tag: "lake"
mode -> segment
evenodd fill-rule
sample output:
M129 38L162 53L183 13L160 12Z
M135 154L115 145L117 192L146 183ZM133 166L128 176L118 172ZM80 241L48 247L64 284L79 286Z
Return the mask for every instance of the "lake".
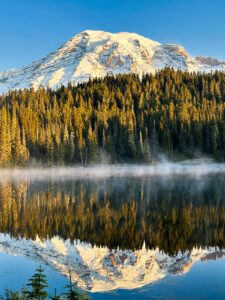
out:
M158 164L150 166L125 165L66 168L15 170L1 170L0 175L0 294L4 293L5 287L19 289L25 284L40 263L45 269L50 286L48 291L52 294L54 283L60 293L68 282L69 271L73 281L78 283L79 287L88 291L93 299L223 299L225 295L224 281L225 273L225 165L211 162L203 163L197 161L177 164Z

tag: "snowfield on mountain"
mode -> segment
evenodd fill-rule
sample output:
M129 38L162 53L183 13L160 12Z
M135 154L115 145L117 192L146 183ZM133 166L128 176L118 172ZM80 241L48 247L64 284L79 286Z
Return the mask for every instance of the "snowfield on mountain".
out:
M225 71L225 63L213 58L195 57L191 57L182 46L170 44L161 44L141 36L137 34L124 32L112 34L107 32L86 30L76 35L60 48L46 57L20 69L0 72L0 94L4 93L12 89L20 89L33 87L35 90L40 86L48 87L55 89L70 82L74 84L80 83L96 77L103 77L109 74L114 75L128 73L134 73L140 76L147 73L152 73L167 66L192 72L210 72L216 70Z

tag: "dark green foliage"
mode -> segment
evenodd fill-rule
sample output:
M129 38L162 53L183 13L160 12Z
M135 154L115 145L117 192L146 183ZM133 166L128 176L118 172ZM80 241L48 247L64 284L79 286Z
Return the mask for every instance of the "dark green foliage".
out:
M29 299L36 299L41 300L46 299L48 294L47 294L46 290L45 290L48 286L45 274L44 275L44 271L41 266L36 270L36 271L34 275L29 279L29 283L26 285L31 289L26 291L27 297Z
M15 165L25 165L36 162L40 162L48 164L72 164L76 163L85 165L92 162L98 162L105 156L112 161L140 161L144 162L158 158L159 153L163 153L172 158L187 157L202 154L221 159L225 159L225 74L218 72L211 74L199 74L184 72L166 68L153 75L145 75L141 81L138 76L131 74L92 80L74 87L71 84L56 91L40 88L36 91L31 90L12 91L0 97L0 160L2 166Z
M53 300L58 300L62 299L61 295L57 295L56 288L55 291L54 296L51 296L50 299Z
M69 284L65 287L68 291L63 295L57 295L56 290L55 288L55 295L51 297L48 297L48 293L44 290L48 287L48 285L44 271L41 266L34 272L36 273L32 276L27 285L29 287L31 287L31 290L22 289L21 292L17 291L12 291L6 288L5 297L0 297L0 299L13 300L40 300L47 299L58 300L62 299L75 300L88 300L90 299L88 295L84 292L80 291L77 287L75 283L74 285L71 280L71 275Z
M23 288L21 292L16 291L12 291L8 289L6 289L5 299L8 300L24 300L28 299L26 295L26 290L24 289Z
M88 300L89 298L86 293L80 291L75 283L72 283L71 276L70 274L70 279L69 284L65 287L66 289L65 295L66 299L71 300Z

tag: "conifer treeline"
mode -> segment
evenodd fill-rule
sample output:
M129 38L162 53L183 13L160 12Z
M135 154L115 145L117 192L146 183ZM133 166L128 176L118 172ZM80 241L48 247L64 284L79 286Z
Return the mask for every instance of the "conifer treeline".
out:
M91 162L98 162L102 154L108 154L112 161L149 161L157 157L158 153L162 152L173 158L178 156L189 157L196 153L200 153L221 159L225 159L225 74L218 72L211 74L199 74L177 71L167 68L153 75L146 75L141 79L133 74L114 77L108 76L102 79L97 79L75 86L62 87L56 91L40 88L36 91L31 90L12 91L0 97L0 161L2 166L25 164L35 160L50 164L57 163L63 163L68 164L79 163L84 165Z

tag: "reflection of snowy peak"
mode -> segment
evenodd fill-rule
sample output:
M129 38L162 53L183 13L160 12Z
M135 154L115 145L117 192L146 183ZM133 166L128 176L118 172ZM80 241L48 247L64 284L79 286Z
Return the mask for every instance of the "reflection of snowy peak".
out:
M200 57L194 58L187 53L184 48L178 45L164 45L133 33L121 33L113 34L101 31L85 31L75 36L59 49L42 59L37 61L26 67L16 70L12 70L0 73L0 93L8 91L8 89L14 89L32 87L36 88L41 85L56 88L63 84L66 85L69 81L73 84L87 80L94 77L103 77L107 74L130 73L135 73L140 75L153 72L166 66L189 71L198 71L225 70L225 64L214 59Z
M219 252L214 249L202 250L204 249L195 249L191 252L179 253L177 256L171 257L157 250L148 250L143 246L142 250L130 251L115 250L111 251L104 247L93 247L89 244L79 242L72 246L69 241L64 242L57 238L42 243L39 239L35 241L20 239L11 239L9 235L0 234L0 252L5 252L14 255L25 255L45 263L62 273L68 276L70 270L74 282L76 281L81 288L90 290L92 292L113 290L118 288L127 289L132 289L141 287L159 280L169 274L182 274L189 271L191 267L196 261L220 258L225 255L225 252Z

